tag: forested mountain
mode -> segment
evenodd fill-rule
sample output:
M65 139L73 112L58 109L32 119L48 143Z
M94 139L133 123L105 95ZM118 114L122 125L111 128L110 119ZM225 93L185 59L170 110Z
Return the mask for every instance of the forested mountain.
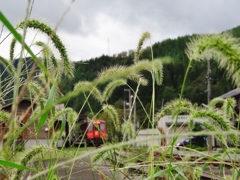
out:
M154 59L155 58L168 56L172 58L171 62L163 65L163 82L161 86L156 86L155 89L156 94L155 97L155 109L157 111L167 102L178 98L180 93L186 69L189 61L185 53L186 45L195 35L179 37L175 39L167 39L161 42L156 43L152 46ZM75 78L70 79L63 77L59 87L63 94L73 90L74 89L74 85L80 81L90 81L97 77L98 73L107 68L114 66L128 66L133 64L134 54L133 49L113 56L101 55L103 56L84 61L74 62L75 66ZM207 64L206 60L201 62L193 62L192 66L190 70L184 92L184 97L194 103L201 105L202 103L207 104L207 86L206 82L207 70ZM215 61L211 61L211 98L219 96L235 88L227 77L224 69L219 69ZM148 86L143 86L139 89L138 96L141 102L137 101L137 117L140 122L147 116L144 113L143 108L145 108L148 113L151 105L152 93L152 84L151 75L147 72L143 72L144 76L148 79L149 83ZM90 96L89 103L84 103L86 94L81 94L74 99L70 99L66 104L66 106L71 107L82 114L87 114L92 111L97 112L101 109L100 104ZM120 112L120 116L123 116L123 100L128 101L128 93L124 89L129 87L119 87L114 92L109 102L108 103L113 104L118 110ZM8 75L4 67L0 64L1 78L1 92L9 83L13 83L7 77ZM152 59L150 46L142 51L140 59ZM27 57L27 62L22 71L22 72L26 72L30 70L33 62ZM240 26L231 30L234 36L240 37ZM127 83L134 89L136 89L137 84L130 81ZM9 90L5 100L10 99L13 91ZM16 68L18 60L17 60L13 64ZM25 76L23 73L23 79Z
M168 56L172 57L172 62L169 64L164 64L163 68L164 72L163 84L160 86L156 86L156 110L160 109L163 104L169 101L179 97L185 71L189 61L185 53L186 45L187 42L196 35L179 37L175 39L167 39L161 42L158 42L153 45L153 52L154 58ZM91 59L87 61L83 61L75 62L75 78L70 80L63 78L60 88L64 94L72 90L75 84L80 81L90 81L94 79L100 71L109 67L117 65L122 65L127 66L133 63L133 59L134 55L132 50L127 52L123 52L113 56L102 55L101 57ZM207 70L207 62L205 61L193 63L187 79L187 83L185 87L184 97L197 104L207 103L207 86L206 82ZM225 93L235 88L227 77L224 69L219 69L215 61L211 61L211 97L213 98ZM149 82L148 87L141 87L138 95L147 110L150 106L152 95L151 75L147 73L143 75L148 76ZM115 90L110 103L123 108L122 101L123 99L127 100L128 95L124 91L124 87L120 87ZM77 111L79 111L83 104L85 99L83 95L79 95L78 97L69 101L67 105L72 107ZM151 59L151 55L150 48L148 47L142 51L140 59ZM90 98L90 103L93 111L98 111L100 107L96 100ZM240 37L240 27L232 28L232 32L236 37ZM89 109L86 105L81 113L89 112ZM128 82L135 90L136 84L132 82Z
M13 94L14 80L14 75L11 74L8 69L10 67L6 68L6 65L0 63L0 83L1 81L0 88L0 92L4 95L2 95L4 98L4 103L7 103L12 101ZM23 65L21 70L20 81L20 90L25 81L23 80L26 80L28 76L29 73L30 75L30 72L34 65L34 61L29 57L25 57L27 58L23 58ZM20 59L15 59L11 64L15 72L18 66L19 60ZM32 74L33 76L38 73L40 72L39 68L36 68L34 73Z

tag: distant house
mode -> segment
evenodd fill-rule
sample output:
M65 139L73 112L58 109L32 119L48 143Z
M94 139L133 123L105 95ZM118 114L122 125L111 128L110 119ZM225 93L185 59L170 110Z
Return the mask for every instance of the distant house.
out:
M176 124L176 119L172 119L172 116L168 115L166 115L159 120L157 126L159 126L155 129L144 129L139 131L136 138L138 140L142 140L148 138L154 138L154 140L144 141L138 142L137 145L146 145L151 146L152 144L159 145L163 145L163 141L161 140L164 140L164 145L169 145L173 137L175 130L175 126L176 128L176 132L180 133L185 133L189 132L188 123L189 125L188 119L188 115L180 115L179 114L178 119ZM186 138L188 136L183 136L179 135L178 140L179 141L180 141ZM199 124L203 122L203 119L195 119L195 123L199 123ZM170 137L162 138L161 138L161 134L163 134ZM159 129L161 129L162 132L160 133Z
M46 141L47 138L51 136L51 132L46 125L43 126L37 135L36 137L35 134L35 129L37 125L37 122L36 122L32 124L28 127L28 128L24 130L22 134L17 138L18 142L24 143L25 145L25 147L30 147L37 143L36 138L39 142L43 141ZM17 112L16 111L17 120L19 124L20 127L24 125L28 121L32 114L32 111L36 108L36 104L32 104L32 102L28 99L22 98L24 99L21 99L18 105ZM4 123L1 120L0 123L0 145L2 145L4 140L7 138L5 136L8 130L8 126ZM2 110L6 112L11 113L12 109L12 103L7 103L2 106Z
M237 103L237 107L236 105L235 110L238 114L240 111L240 88L236 88L236 89L230 91L218 97L223 98L225 98L223 99L231 97L235 99Z
M236 88L236 89L230 91L218 97L223 98L229 98L231 97L235 99L237 104L235 108L235 111L237 115L240 113L240 88ZM233 122L235 123L233 125L240 130L240 126L239 121L237 116ZM220 105L219 105L220 107L222 106Z
M176 132L185 133L189 132L189 130L188 126L189 122L187 121L189 116L187 115L179 115L178 118L177 122L176 119L172 119L172 116L168 115L163 117L158 121L158 127L161 127L167 136L168 135L173 135L175 131L175 126L176 128ZM166 144L169 144L171 142L172 138L173 137L167 137L166 140ZM195 119L195 123L197 123L201 124L203 121L203 119ZM179 136L178 141L180 141L186 138L186 136Z
M171 142L172 138L171 134L172 135L174 134L175 128L176 127L177 132L184 133L185 133L189 132L188 125L188 120L187 122L188 116L186 115L180 115L179 114L178 119L176 124L176 119L172 119L172 116L165 116L161 118L158 122L158 127L159 127L164 131L165 135L169 135L170 136L166 138L166 143L167 145ZM159 139L152 141L148 141L139 143L138 145L147 145L152 144L152 142L157 145L160 145L160 140L161 136L158 130L156 129L143 129L145 130L140 130L137 136L137 139L145 139L148 137L155 137L159 136ZM235 99L237 103L237 105L235 108L236 113L240 114L240 88L237 88L224 94L218 97L225 99L231 97ZM195 119L195 122L201 124L203 121L203 119ZM180 141L186 138L186 136L179 136L177 141ZM213 142L213 146L219 146L218 142L214 141ZM238 121L234 121L236 122L234 125L235 127L240 127L240 125L238 126ZM223 105L219 104L216 106L220 107Z
M176 127L178 131L182 132L180 133L189 132L188 128L188 124L187 120L188 116L186 115L179 115L178 117L177 124L175 124L175 121L177 120L173 120L171 116L165 116L158 121L158 127L162 127L166 134L166 135L170 135L174 133L174 128ZM238 114L240 111L240 88L237 88L224 94L218 97L223 98L227 98L231 97L235 99L237 103L237 107L236 105L235 110ZM195 119L195 123L200 123L200 125L203 121L203 119ZM178 140L179 141L187 137L181 136L180 136ZM168 138L167 139L167 144L171 141L171 137L170 137ZM237 124L238 121L237 120L234 124L235 127L239 126ZM212 145L218 145L216 141L212 143L214 144ZM222 104L221 104L216 105L221 108Z

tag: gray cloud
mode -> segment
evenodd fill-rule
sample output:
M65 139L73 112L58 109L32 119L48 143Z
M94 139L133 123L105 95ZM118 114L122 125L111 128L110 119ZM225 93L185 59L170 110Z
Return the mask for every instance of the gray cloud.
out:
M140 0L122 0L110 1L104 0L100 1L92 0L77 0L72 4L71 8L64 18L63 22L61 23L60 28L72 33L85 33L83 34L93 33L98 28L96 25L98 14L104 14L130 27L137 27L146 26L146 28L157 27L160 29L167 29L164 31L176 31L176 28L181 28L184 30L195 32L202 32L209 29L212 30L223 30L229 24L228 29L239 24L237 16L240 3L238 0L209 0L211 1L204 0L200 1L184 0L167 0L169 1L157 0L146 1ZM71 1L57 0L35 0L33 8L33 16L37 18L44 18L56 24L60 19L60 18L67 9ZM14 24L24 19L27 3L27 1L9 0L1 3L1 9Z
M78 52L73 52L75 58L79 53L79 58L87 58L101 55L100 52L104 50L103 46L107 47L107 39L111 38L111 52L114 53L135 48L135 45L142 32L148 31L152 34L154 42L169 38L174 38L178 36L200 33L208 33L221 32L225 30L230 29L239 25L238 11L240 4L240 0L203 0L199 1L189 0L115 0L112 1L108 0L75 0L71 5L70 9L66 14L60 24L59 29L67 38L72 40L68 44L87 44L87 48L81 47L84 57ZM71 0L35 0L32 12L32 17L46 20L56 27L62 16L69 6ZM27 5L27 1L21 0L0 0L0 9L13 24L15 25L24 19ZM96 46L96 42L101 43ZM88 52L90 47L92 52ZM105 50L102 54L107 54ZM98 49L91 49L93 47Z

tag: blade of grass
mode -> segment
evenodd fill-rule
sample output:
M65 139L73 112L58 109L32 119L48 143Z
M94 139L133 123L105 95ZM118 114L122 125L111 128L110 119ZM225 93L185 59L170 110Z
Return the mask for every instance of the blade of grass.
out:
M209 159L202 167L203 170L208 166L210 162L211 162L218 157L222 156L220 155L222 154L216 154L211 157Z
M158 177L162 175L170 173L170 172L178 167L179 166L173 166L168 168L167 168L156 173L152 175L147 178L143 179L146 180L150 180L154 178Z
M8 161L0 160L0 165L2 165L6 167L16 168L17 169L24 170L28 170L36 172L36 170L34 169L29 168L25 166L18 164Z
M239 171L240 169L238 168L234 168L232 175L232 180L237 180L238 178Z
M61 127L60 131L59 138L61 137L65 129L66 125L66 120L64 116L62 116L62 120Z
M45 113L41 116L40 120L36 129L36 132L37 134L46 121L49 114L51 110L51 107L53 107L55 94L56 93L56 89L55 86L52 86L50 92L46 105L44 108L43 112Z

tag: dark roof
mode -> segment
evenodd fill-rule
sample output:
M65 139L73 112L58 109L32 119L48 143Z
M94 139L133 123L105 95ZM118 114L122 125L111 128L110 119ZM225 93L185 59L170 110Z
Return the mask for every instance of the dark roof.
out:
M8 102L2 105L2 109L6 108L7 107L12 106L13 101L9 101L11 102ZM32 103L30 99L26 98L22 98L20 101L20 102L24 101L28 101L28 102ZM34 105L35 105L35 104L34 103Z
M224 94L218 97L223 98L234 97L238 95L240 95L240 88L237 88Z

